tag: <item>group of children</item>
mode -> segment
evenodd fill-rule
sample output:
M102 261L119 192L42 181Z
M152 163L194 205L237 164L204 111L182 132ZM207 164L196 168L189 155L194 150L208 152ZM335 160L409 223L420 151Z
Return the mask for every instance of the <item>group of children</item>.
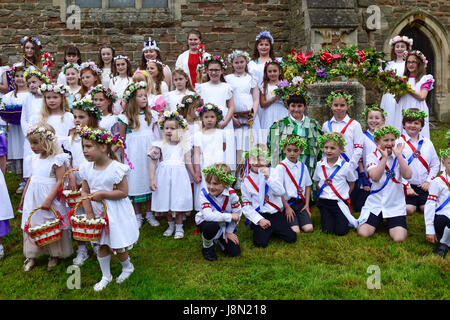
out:
M81 192L83 207L75 213L91 219L101 216L105 207L109 222L93 247L103 276L93 289L102 291L112 280L110 269L110 249L118 257L124 269L115 282L122 283L135 270L127 253L138 240L140 228L146 219L151 226L159 226L158 216L167 216L168 227L162 235L179 239L184 237L183 222L193 211L203 242L202 256L208 260L216 260L215 243L230 257L241 253L236 228L243 213L251 226L254 246L266 247L273 234L288 242L295 242L298 232L314 232L311 206L316 203L321 215L321 227L324 232L344 236L353 227L362 238L371 236L384 218L388 221L389 234L393 241L404 241L407 236L406 216L419 209L425 212L426 240L438 244L436 253L445 257L450 239L450 187L447 174L450 169L450 149L441 150L442 166L427 132L428 112L418 108L403 108L401 129L387 124L386 112L377 105L366 107L363 117L368 129L363 132L361 124L347 114L354 101L346 91L332 92L326 100L334 116L322 126L306 115L308 98L301 89L283 101L272 92L283 75L281 64L273 55L273 37L266 31L257 35L253 60L246 52L235 50L227 57L233 72L223 77L228 65L222 57L210 55L199 49L200 34L194 30L188 37L189 50L179 58L180 66L172 72L162 63L158 44L150 39L145 43L140 67L133 75L129 57L115 54L113 47L105 46L99 50L100 66L91 61L81 63L79 49L70 46L66 52L64 66L56 84L51 82L34 64L26 66L34 54L10 71L16 88L3 97L3 104L22 104L21 125L8 124L8 159L23 159L22 198L21 203L25 261L23 270L30 271L39 255L49 254L48 269L55 267L59 259L71 256L73 251L68 208L61 193L62 189ZM61 240L39 248L30 236L29 229L55 219L50 208L59 211L63 233ZM0 211L0 239L9 233L9 220L13 217L11 205ZM89 256L85 242L78 241L74 264L82 265ZM419 65L420 53L406 55L406 68L418 78L417 69L409 69ZM432 81L427 81L415 91L421 100L432 87ZM3 203L10 203L2 170L1 183ZM38 41L30 37L24 40L24 49L31 44L38 50ZM352 208L362 212L357 220L352 213ZM231 186L241 191L241 198ZM4 251L0 241L0 258Z

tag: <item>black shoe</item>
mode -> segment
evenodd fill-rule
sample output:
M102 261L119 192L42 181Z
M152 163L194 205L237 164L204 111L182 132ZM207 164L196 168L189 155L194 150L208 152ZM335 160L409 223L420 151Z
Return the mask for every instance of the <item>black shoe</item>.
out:
M445 258L446 255L448 250L448 246L445 244L439 243L437 247L437 248L432 252L442 257L443 258Z
M210 261L214 261L218 259L217 258L214 248L214 246L212 246L208 248L202 248L202 253L205 259Z

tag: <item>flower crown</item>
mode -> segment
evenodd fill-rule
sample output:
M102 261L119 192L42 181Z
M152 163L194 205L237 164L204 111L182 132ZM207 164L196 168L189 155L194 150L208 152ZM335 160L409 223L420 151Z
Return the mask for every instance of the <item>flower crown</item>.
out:
M27 131L27 136L37 134L41 135L44 139L52 141L55 139L55 134L47 129L43 127L37 126L30 126Z
M246 161L250 158L257 158L270 162L271 160L271 156L269 152L260 148L256 147L252 147L249 151L243 153L242 157L244 161Z
M114 57L114 61L121 59L128 60L126 61L130 62L130 60L128 56L122 55L117 55L119 56Z
M366 121L367 117L369 113L369 112L374 111L380 111L385 118L387 117L388 113L383 110L378 104L373 104L370 106L366 106L362 114L362 117L363 121Z
M428 116L425 111L421 110L413 111L410 109L403 109L402 112L402 116L405 117L415 119L424 119Z
M25 81L26 81L33 76L35 76L43 82L47 84L50 83L50 79L43 73L39 71L35 70L30 70L29 68L26 72L25 70L24 77Z
M22 44L23 46L26 42L30 41L37 45L42 51L42 46L40 40L36 37L28 36L26 36L20 39L21 46Z
M393 134L396 139L398 139L400 136L400 131L394 127L392 126L386 125L382 127L381 128L374 131L373 137L375 141L379 140L388 134Z
M157 44L157 42L150 37L149 36L149 40L144 43L144 46L142 50L143 52L149 50L155 50L160 51L160 49Z
M262 38L268 38L273 46L274 40L272 36L269 31L266 30L261 32L257 35L255 40L257 41L261 39Z
M250 56L247 52L239 50L235 50L229 55L228 56L228 62L231 64L233 60L234 59L238 57L244 57L246 59L247 63L251 60Z
M219 168L219 169L212 166L211 166L203 169L202 171L204 175L211 174L215 175L219 180L227 185L231 185L235 180L235 178L232 174L228 174L223 168Z
M73 109L79 109L87 112L98 120L101 120L102 115L102 111L98 109L98 108L93 102L91 94L87 94L86 96L79 101L74 102L70 110L73 114Z
M413 55L420 59L424 65L425 69L428 63L428 62L425 56L422 52L418 50L413 50L415 51L405 51L403 54L403 55L405 59L406 60L408 56Z
M125 90L122 98L123 102L128 103L135 95L138 90L147 88L147 83L143 81L141 81L139 82L130 84Z
M211 103L207 103L201 107L197 108L196 114L200 119L202 115L202 114L208 111L213 111L216 113L218 120L218 122L222 120L223 120L223 114L219 107L216 105Z
M278 88L274 90L275 94L283 101L286 103L291 97L295 96L299 96L304 98L306 102L307 106L310 102L310 98L307 94L303 89L302 82L297 85L292 84L287 80L280 80L277 84Z
M185 130L188 130L188 124L184 117L177 112L179 111L172 111L174 112L166 111L165 111L158 121L158 123L162 131L164 128L164 123L167 121L173 121L171 120L177 121L178 125Z
M188 96L184 101L184 103L182 102L178 104L177 105L177 110L181 110L182 109L187 108L195 101L201 98L201 96L196 93L193 94Z
M446 148L448 149L440 149L440 155L441 159L448 158L450 157L450 148Z
M81 69L80 65L69 62L70 63L65 64L62 69L64 75L66 73L67 69L73 68L74 69L78 71L79 73L81 70Z
M113 136L109 131L98 129L93 128L77 126L76 130L80 137L86 139L94 141L101 144L116 145L123 149L125 148L124 138L119 135Z
M150 59L147 61L147 65L150 63L155 63L160 65L163 66L163 63L161 61L154 59Z
M411 49L413 45L413 39L409 38L406 36L395 36L394 38L390 39L389 44L390 46L394 46L396 43L400 42L404 42L409 45L409 49Z
M88 62L83 62L80 67L80 71L86 68L89 68L95 73L99 76L101 77L102 73L102 70L94 63L96 62L90 61L86 61Z
M66 97L69 95L69 87L65 85L56 83L52 83L48 84L44 83L39 86L38 91L39 94L42 95L47 92L52 92L63 95Z
M324 148L325 143L330 141L334 141L337 145L343 148L346 146L346 142L345 139L342 134L335 132L331 132L333 133L327 133L321 136L319 136L317 140L318 140L320 147L320 148Z
M115 92L111 91L109 88L105 88L104 85L100 84L95 87L94 87L87 93L91 95L92 99L93 99L95 94L98 93L103 93L106 97L108 99L112 101L112 103L115 103L117 101L118 97Z
M227 64L225 60L220 56L216 55L217 56L210 55L206 56L203 62L206 68L211 62L218 62L221 66L224 70L225 69L227 68Z
M139 69L135 71L133 75L133 76L140 73L141 74L142 74L148 78L149 77L149 73L145 70L139 70Z
M20 65L18 66L13 66L11 69L10 74L12 78L14 78L16 73L17 72L21 71L25 73L26 73L27 69L25 66Z
M291 136L291 137L281 140L280 145L281 149L285 149L283 148L288 145L293 145L304 150L308 147L307 140L296 135Z
M334 99L344 98L346 100L348 107L352 107L354 104L353 100L351 95L344 92L342 93L335 93L333 90L330 95L326 98L327 105L330 106L331 106Z

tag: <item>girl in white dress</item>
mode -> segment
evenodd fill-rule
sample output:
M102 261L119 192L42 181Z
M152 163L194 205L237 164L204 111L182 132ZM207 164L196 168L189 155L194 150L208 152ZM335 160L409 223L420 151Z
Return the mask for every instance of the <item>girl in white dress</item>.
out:
M151 206L151 193L149 179L150 160L147 155L147 149L151 146L154 141L159 140L159 131L156 126L152 123L152 116L148 107L147 90L147 85L144 81L130 85L126 89L122 100L126 103L125 112L118 117L120 135L126 139L127 146L125 150L127 153L132 166L128 179L129 183L129 196L132 201L139 227L141 226L144 220L142 213L142 204L146 203L146 218L150 225L158 227L159 223L155 218L150 210Z
M4 248L2 244L2 237L4 237L10 233L10 225L9 220L14 218L13 210L4 176L3 170L0 170L0 203L2 203L0 210L0 259L2 259L4 255Z
M248 53L239 50L235 50L228 56L228 61L232 66L234 72L224 77L226 82L231 85L233 92L235 110L232 120L234 125L234 129L236 140L236 156L237 164L242 164L242 153L249 150L252 145L256 145L258 141L257 134L259 133L260 123L258 115L259 101L259 89L255 79L248 73L247 64L250 60ZM240 173L235 173L240 176Z
M97 66L94 62L88 60L80 65L80 70L81 88L79 92L82 98L83 97L88 94L91 89L97 85L102 83L101 76L102 78L102 71Z
M98 201L104 200L107 208L108 225L104 227L98 242L100 246L97 257L102 273L102 279L94 287L95 292L103 290L113 279L110 268L110 248L122 264L122 271L115 281L119 284L126 280L134 271L134 267L130 260L128 252L138 240L139 230L131 202L128 197L128 187L127 176L130 171L130 167L117 161L115 154L111 148L112 144L123 148L123 140L117 136L112 136L108 131L101 129L92 129L85 127L77 130L82 138L83 151L88 162L80 167L80 175L82 179L82 196L89 196L91 200L84 200L83 205L88 220L100 216L104 206Z
M130 60L127 56L120 55L115 57L112 69L112 74L113 76L109 84L109 88L116 93L119 99L114 103L113 110L114 114L121 114L124 110L124 105L122 101L122 98L126 88L133 83L132 76L132 68Z
M148 155L151 159L150 170L150 185L153 192L152 207L152 211L157 212L167 213L169 227L162 235L169 237L175 232L174 239L180 239L184 237L183 222L183 217L186 212L192 211L193 207L192 191L188 171L193 176L195 176L191 160L191 147L190 139L182 132L188 129L187 121L176 111L171 113L166 111L158 122L164 135L164 139L154 142L152 147L148 151Z
M66 78L66 73L65 71L66 65L70 63L74 65L79 65L82 63L81 58L81 54L78 48L74 46L67 46L65 50L64 57L64 65L61 71L58 76L57 81L58 84L67 85L69 85Z
M426 98L429 91L433 89L434 79L431 74L426 74L426 67L428 62L423 54L419 50L409 51L404 52L406 66L404 75L408 78L408 82L411 86L414 92L409 92L404 96L399 99L398 106L400 110L412 108L416 108L427 113L427 117L425 119L425 124L421 132L423 136L429 139L430 138L429 117L429 110L426 102Z
M69 97L67 98L69 107L70 108L75 101L79 101L81 98L80 89L81 91L80 78L79 74L80 72L80 67L78 64L68 63L63 67L63 71L65 76L65 83L66 81L68 88L69 86Z
M165 78L163 70L163 65L161 61L152 59L154 60L148 60L147 63L147 70L149 74L152 79L154 84L152 88L150 88L150 92L154 95L161 95L166 93L169 92L169 88L167 84L164 80L165 80Z
M23 196L24 201L21 227L23 231L23 251L26 258L24 265L24 271L30 271L35 264L35 259L44 254L49 254L48 269L50 270L58 264L58 258L67 258L73 253L70 228L67 223L67 208L65 202L59 197L58 192L60 181L65 171L65 163L68 159L68 154L62 152L55 140L55 131L49 124L41 124L37 127L30 127L27 133L27 137L34 152L39 155L33 162L32 174L26 185ZM58 212L58 217L61 221L63 230L62 237L59 241L49 244L43 247L38 247L29 235L29 229L33 228L48 222L55 220L54 214L48 209L52 208ZM40 206L42 208L34 213L31 218L28 225L28 221L31 211Z
M225 80L223 74L226 68L226 62L219 56L207 56L204 63L206 68L208 71L208 82L200 84L196 88L197 93L201 96L203 100L206 104L210 103L219 107L224 117L222 121L219 121L218 127L225 130L227 148L225 158L222 162L225 162L231 169L234 172L236 168L236 154L234 130L232 119L235 107L232 88Z
M261 107L260 112L260 122L262 131L266 130L268 131L270 127L274 122L287 117L289 113L288 110L278 96L273 94L273 90L278 88L277 85L280 80L283 80L283 69L278 61L271 61L265 64L263 83L260 87L260 103ZM268 135L262 135L266 137Z
M99 50L99 52L98 65L102 72L102 84L103 84L105 88L109 88L109 83L112 77L111 74L112 65L113 57L115 57L115 52L114 48L110 45L107 44L102 46Z
M119 134L118 116L113 114L112 110L113 104L117 101L118 97L114 92L107 88L103 85L98 85L92 89L90 93L93 101L95 105L102 113L101 118L99 123L99 127L104 128L111 132L114 136L115 135Z
M272 60L275 60L275 57L273 48L274 40L272 36L269 31L262 31L257 35L254 48L253 59L249 62L248 67L249 73L256 79L258 86L262 85L264 74L264 70L266 63Z
M142 56L141 61L138 69L143 71L147 69L147 62L150 60L157 60L163 62L161 55L160 49L158 46L157 42L149 37L149 40L145 42L142 51ZM163 67L164 79L170 90L172 79L171 71L169 66L163 63Z
M388 71L390 70L394 71L397 76L401 76L404 74L405 64L403 55L406 50L412 50L413 40L405 36L397 36L388 41L392 48L391 53L391 59L386 65L384 71ZM393 126L400 130L401 130L402 126L401 108L397 107L397 102L393 94L387 93L383 95L383 96L380 104L381 108L387 112L386 124Z
M175 69L172 74L173 85L176 89L167 93L163 96L166 102L166 110L171 112L177 110L177 105L181 103L182 98L189 95L193 95L195 91L192 86L188 75L181 69Z

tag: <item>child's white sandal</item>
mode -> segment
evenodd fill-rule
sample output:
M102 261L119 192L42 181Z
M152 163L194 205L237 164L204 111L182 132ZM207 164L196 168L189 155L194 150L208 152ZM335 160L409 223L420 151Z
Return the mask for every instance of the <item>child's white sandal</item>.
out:
M116 278L116 282L117 284L121 284L123 282L133 273L135 269L132 263L130 269L123 269L121 274Z
M111 275L111 278L102 277L101 281L95 284L94 287L94 291L98 292L103 290L113 279Z

